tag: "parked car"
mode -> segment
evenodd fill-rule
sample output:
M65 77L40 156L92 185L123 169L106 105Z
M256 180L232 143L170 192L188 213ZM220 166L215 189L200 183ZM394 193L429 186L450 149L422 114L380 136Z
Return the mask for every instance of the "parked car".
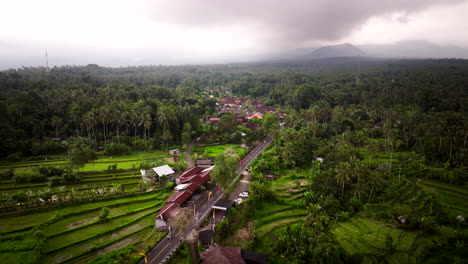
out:
M240 192L239 197L245 198L249 197L249 192L247 191L245 191L241 193Z
M238 198L233 201L237 204L241 204L243 200L242 198Z

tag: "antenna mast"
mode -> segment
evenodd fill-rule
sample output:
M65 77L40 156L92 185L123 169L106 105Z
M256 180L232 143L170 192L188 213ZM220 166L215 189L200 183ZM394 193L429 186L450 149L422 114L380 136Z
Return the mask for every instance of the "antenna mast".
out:
M356 85L359 85L360 83L360 57L359 53L357 57L357 61L356 65L357 63L356 76Z
M48 58L47 50L45 51L46 65L46 73L50 72L49 71Z

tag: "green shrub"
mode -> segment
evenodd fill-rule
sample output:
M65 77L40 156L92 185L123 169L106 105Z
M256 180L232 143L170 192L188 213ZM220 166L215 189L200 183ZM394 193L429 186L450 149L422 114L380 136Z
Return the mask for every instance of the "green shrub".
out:
M47 176L45 177L59 176L63 175L66 171L67 170L58 167L52 166L41 166L36 169L41 175Z
M17 152L12 154L11 154L7 156L8 161L14 162L21 161L23 158L23 154L21 152Z
M100 211L99 219L99 223L104 223L108 221L109 221L109 213L110 209L107 207L103 207Z
M68 171L70 172L65 172L62 177L63 177L63 181L69 183L77 183L81 180L81 176L77 173L76 172L72 172Z
M110 144L105 145L105 151L106 155L117 156L129 154L131 151L130 147L124 144L112 143Z
M49 177L48 180L48 185L51 186L56 186L63 182L63 177L59 176L52 176L54 177Z
M109 165L107 169L108 172L115 172L119 169L117 169L118 165L116 164L112 164L114 165Z
M39 174L16 174L18 175L14 175L12 179L17 184L32 183L36 183L43 182L47 181L47 177L43 175Z
M118 263L123 264L132 263L136 263L134 260L133 256L137 255L137 253L136 249L133 245L129 245L127 246L117 250L112 251L106 254L101 256L97 259L86 262L88 264L99 264Z
M9 168L9 169L4 171L0 173L0 179L3 180L12 179L14 176L14 170L13 168Z

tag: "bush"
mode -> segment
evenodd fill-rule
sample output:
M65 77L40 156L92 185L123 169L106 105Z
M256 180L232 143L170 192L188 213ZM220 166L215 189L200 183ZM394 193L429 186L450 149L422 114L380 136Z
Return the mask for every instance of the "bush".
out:
M7 156L8 161L15 162L21 161L23 158L23 154L21 152L17 152L12 154L11 154Z
M64 179L60 176L54 176L49 178L48 177L48 182L49 186L56 186L60 184L63 180Z
M45 176L40 174L17 174L19 175L14 175L12 179L16 184L33 183L44 182L46 181L48 177Z
M103 207L100 211L99 219L99 223L103 223L109 221L109 213L110 209L107 207Z
M115 164L112 164L114 165L109 165L107 169L108 172L116 172L118 170L117 167L119 165Z
M33 142L31 151L33 155L37 156L38 155L53 154L58 153L62 153L66 152L67 148L66 146L60 143L49 141L47 142L43 143L34 143Z
M81 180L81 176L75 172L65 172L62 177L64 182L71 183L77 183Z
M5 180L12 179L14 176L14 170L13 168L9 168L9 169L4 171L0 173L0 178L1 180Z
M59 176L63 175L66 171L65 169L60 168L53 166L40 166L42 167L38 167L37 170L40 174L46 176L46 177Z
M124 144L113 143L105 145L105 151L106 155L109 155L116 156L130 154L131 150L129 146L128 146Z

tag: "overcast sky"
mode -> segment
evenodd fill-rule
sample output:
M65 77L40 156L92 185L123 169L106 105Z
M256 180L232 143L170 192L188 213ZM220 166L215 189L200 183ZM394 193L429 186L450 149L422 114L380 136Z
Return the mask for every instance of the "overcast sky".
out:
M102 65L176 64L185 63L205 63L254 60L293 50L348 42L356 45L393 43L404 40L425 40L439 44L452 44L468 48L468 0L151 0L0 0L0 61L12 67L43 64L45 49L48 53L50 65L96 63Z

